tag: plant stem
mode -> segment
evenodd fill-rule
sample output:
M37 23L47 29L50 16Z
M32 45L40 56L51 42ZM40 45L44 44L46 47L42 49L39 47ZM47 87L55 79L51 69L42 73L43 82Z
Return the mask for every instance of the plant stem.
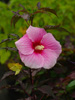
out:
M32 86L32 93L33 99L31 100L35 100L34 88L34 81L32 75L32 70L30 68L30 79Z
M25 20L29 27L31 25Z
M26 94L30 97L31 97L30 94L27 93L25 89L24 84L23 85L22 81L18 80L18 81L24 92Z

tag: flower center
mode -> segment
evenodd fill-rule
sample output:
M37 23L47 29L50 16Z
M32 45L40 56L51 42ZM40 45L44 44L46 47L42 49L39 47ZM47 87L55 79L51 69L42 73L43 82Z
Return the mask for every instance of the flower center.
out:
M35 50L43 50L44 48L44 46L42 45L37 45L36 47L35 45Z

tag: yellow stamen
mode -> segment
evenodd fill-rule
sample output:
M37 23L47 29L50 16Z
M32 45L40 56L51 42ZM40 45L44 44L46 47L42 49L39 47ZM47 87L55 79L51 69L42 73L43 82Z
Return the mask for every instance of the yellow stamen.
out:
M42 45L37 45L35 48L35 50L43 50L44 48L44 46Z

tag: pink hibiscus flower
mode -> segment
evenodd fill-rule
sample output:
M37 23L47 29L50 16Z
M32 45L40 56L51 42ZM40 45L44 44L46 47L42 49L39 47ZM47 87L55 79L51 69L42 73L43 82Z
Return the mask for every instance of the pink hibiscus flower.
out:
M41 28L30 26L27 30L25 35L16 42L15 41L16 46L19 51L19 54L22 61L25 65L31 68L37 69L38 68L42 68L42 67L46 69L52 68L56 63L57 62L57 58L58 58L62 50L61 47L60 43L55 39L51 33L46 33L46 31L42 28Z

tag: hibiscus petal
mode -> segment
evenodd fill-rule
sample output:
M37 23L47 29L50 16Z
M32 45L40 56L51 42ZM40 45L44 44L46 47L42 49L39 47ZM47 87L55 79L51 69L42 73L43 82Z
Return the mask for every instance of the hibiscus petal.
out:
M26 33L27 33L29 38L34 42L38 42L42 39L43 35L47 34L46 33L46 31L42 28L40 28L31 26L27 29Z
M49 49L44 49L41 54L44 58L44 66L42 66L46 69L50 69L51 68L56 64L57 60L58 57L57 57L56 53Z
M16 40L15 44L17 48L21 53L26 55L31 54L35 51L34 50L32 47L32 41L27 37L29 36L25 35L17 41Z
M60 43L55 39L51 33L47 33L49 34L44 35L41 41L41 44L44 45L45 49L50 49L53 50L59 57L59 55L61 52L62 51Z
M21 59L24 64L28 67L36 69L39 68L43 67L44 62L44 58L41 56L42 55L34 52L33 54L28 55L24 55L19 52L20 56Z

